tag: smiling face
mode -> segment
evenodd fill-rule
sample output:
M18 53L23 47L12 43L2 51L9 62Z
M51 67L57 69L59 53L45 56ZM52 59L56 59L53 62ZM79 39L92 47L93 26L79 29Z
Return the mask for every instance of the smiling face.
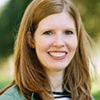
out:
M74 21L72 17L67 13L63 13L54 14L47 17L41 20L35 32L34 38L35 46L36 53L39 60L47 72L48 71L57 71L64 70L68 65L71 61L75 53L77 46L78 43L77 38L76 30Z

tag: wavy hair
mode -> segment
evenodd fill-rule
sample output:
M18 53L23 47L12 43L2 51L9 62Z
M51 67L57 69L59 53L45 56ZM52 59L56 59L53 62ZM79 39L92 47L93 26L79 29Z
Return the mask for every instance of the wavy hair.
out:
M34 92L38 93L42 100L51 100L52 97L52 99L53 100L53 97L50 96L48 92L48 90L51 91L50 82L48 77L45 71L39 61L36 54L35 49L30 46L27 40L27 35L28 37L29 32L31 32L31 36L34 37L35 30L36 30L40 21L50 15L59 13L63 12L68 13L72 16L75 22L76 29L77 33L78 41L78 46L74 57L68 66L65 70L63 80L64 89L65 87L71 91L71 100L91 100L91 96L90 91L91 88L90 83L89 64L90 56L89 51L91 38L90 37L87 33L84 27L79 13L72 0L33 0L28 6L26 10L22 19L17 37L15 44L14 53L14 62L15 66L14 73L14 80L12 84L9 87L14 84L17 84L20 90L25 96L28 99L26 100L30 100L32 92L33 93Z

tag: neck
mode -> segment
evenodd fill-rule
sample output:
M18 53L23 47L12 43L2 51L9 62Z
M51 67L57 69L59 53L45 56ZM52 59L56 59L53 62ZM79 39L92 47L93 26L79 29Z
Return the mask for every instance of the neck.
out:
M63 81L63 71L60 71L56 72L51 72L47 73L51 83L51 87L52 91L58 92L62 92L63 91L62 87Z

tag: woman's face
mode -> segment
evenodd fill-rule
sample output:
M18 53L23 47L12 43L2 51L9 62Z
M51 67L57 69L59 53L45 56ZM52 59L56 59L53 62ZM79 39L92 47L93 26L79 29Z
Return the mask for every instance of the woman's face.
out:
M34 38L36 53L39 60L47 72L48 71L57 71L64 70L68 65L71 61L75 53L77 46L78 43L77 38L76 30L74 21L72 17L67 13L62 12L64 13L54 14L49 16L41 20L35 32Z

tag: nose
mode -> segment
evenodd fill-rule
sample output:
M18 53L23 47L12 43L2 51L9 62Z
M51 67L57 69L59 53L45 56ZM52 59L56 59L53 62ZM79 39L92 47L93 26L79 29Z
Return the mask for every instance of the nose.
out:
M56 35L54 41L53 42L53 46L59 48L60 48L65 46L64 37L61 35Z

